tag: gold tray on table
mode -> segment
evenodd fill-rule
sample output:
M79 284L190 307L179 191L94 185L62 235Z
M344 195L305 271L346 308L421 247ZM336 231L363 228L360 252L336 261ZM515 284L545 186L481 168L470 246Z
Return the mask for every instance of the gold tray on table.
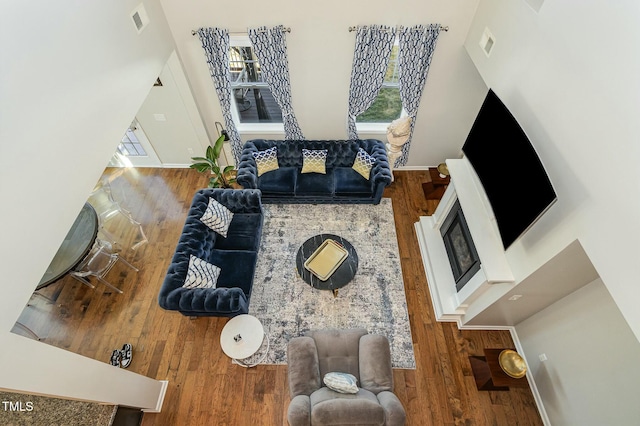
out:
M348 252L344 247L334 240L330 239L326 239L304 263L304 267L321 280L326 281L348 257Z

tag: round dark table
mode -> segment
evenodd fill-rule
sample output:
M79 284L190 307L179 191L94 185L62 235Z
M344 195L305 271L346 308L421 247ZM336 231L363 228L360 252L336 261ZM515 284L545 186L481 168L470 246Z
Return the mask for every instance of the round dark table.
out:
M358 265L358 258L356 250L349 241L339 236L331 234L320 234L310 238L302 244L297 253L296 260L296 266L298 273L304 281L314 288L322 290L332 290L334 297L337 297L338 289L343 287L349 283L354 277L357 271ZM304 267L305 262L320 246L326 239L331 239L342 245L348 251L348 256L330 277L325 281L320 280L317 276L313 274Z
M82 209L43 276L35 289L37 290L41 289L55 282L61 278L78 264L89 252L93 245L97 237L98 229L98 216L94 208L87 201Z

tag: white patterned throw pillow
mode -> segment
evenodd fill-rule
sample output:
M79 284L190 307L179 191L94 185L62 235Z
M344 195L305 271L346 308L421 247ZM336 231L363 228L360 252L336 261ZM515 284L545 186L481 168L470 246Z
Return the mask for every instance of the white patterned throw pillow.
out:
M326 161L328 150L325 149L321 150L314 150L302 149L303 161L303 165L301 173L315 173L326 174Z
M211 229L226 238L228 230L232 221L234 214L228 208L212 198L210 198L208 206L200 220Z
M324 375L323 382L328 388L340 393L354 394L358 392L357 379L352 375L347 373L335 372L331 372Z
M375 162L375 158L370 155L363 148L359 148L352 168L366 179L369 180L371 170Z
M258 176L270 171L277 170L279 167L277 156L277 147L273 147L268 149L251 153L256 161L257 172Z
M184 288L192 289L197 288L216 288L217 281L221 270L219 267L205 261L191 254L189 264L187 275L183 287Z

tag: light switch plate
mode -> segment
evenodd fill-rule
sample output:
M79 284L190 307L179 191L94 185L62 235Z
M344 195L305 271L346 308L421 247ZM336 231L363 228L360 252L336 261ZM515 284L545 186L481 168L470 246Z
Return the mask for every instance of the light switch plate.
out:
M486 56L489 57L495 45L495 38L489 29L486 26L480 40L479 44Z

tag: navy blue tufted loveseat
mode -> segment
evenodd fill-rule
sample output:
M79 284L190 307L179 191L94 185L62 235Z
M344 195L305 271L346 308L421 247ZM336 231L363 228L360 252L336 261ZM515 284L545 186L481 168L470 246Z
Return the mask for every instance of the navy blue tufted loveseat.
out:
M230 317L248 313L248 311L263 223L263 214L260 190L202 189L195 194L173 257L160 291L158 300L161 307L168 310L176 310L187 316L219 316ZM216 289L183 289L191 254L221 268ZM213 231L200 220L208 205L210 196L234 213L226 238Z
M366 203L379 204L385 187L391 183L391 172L389 167L385 145L377 139L351 140L273 140L255 139L245 142L237 173L237 182L245 188L256 188L261 190L263 203ZM327 149L326 174L312 173L301 174L303 163L302 148L313 150ZM256 164L252 153L276 146L279 169L265 173L258 178ZM362 148L376 159L371 172L369 181L352 169L358 148Z

